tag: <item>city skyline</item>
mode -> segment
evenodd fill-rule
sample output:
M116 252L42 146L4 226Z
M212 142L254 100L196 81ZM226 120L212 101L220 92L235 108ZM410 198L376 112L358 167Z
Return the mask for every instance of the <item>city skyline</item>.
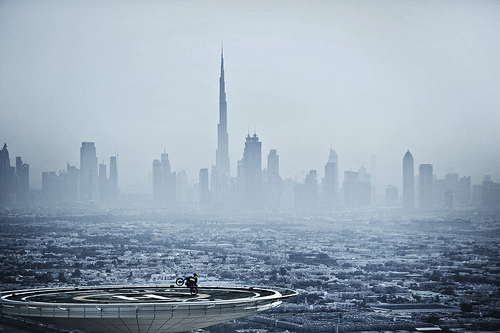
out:
M217 14L215 4L193 9L194 4L152 3L141 12L135 11L141 4L128 3L119 8L109 5L47 2L43 5L32 3L23 6L7 1L0 5L0 27L4 46L0 51L0 82L2 119L0 131L12 154L30 164L30 182L36 190L41 187L41 171L64 169L65 164L80 165L77 147L84 141L95 142L99 159L115 155L116 145L119 150L120 188L125 192L150 192L148 176L151 172L151 162L162 150L168 153L173 171L186 170L189 179L197 180L199 169L215 165L217 109L220 39L225 38L226 89L232 116L228 120L230 170L235 177L236 163L242 157L244 138L256 130L262 143L263 157L275 148L280 156L281 177L301 180L313 169L321 179L330 146L339 154L339 172L370 166L370 153L377 156L377 180L380 190L390 183L402 190L401 155L409 148L415 159L415 166L426 163L432 164L436 175L443 177L451 166L461 175L470 175L473 183L481 182L483 174L491 174L494 180L500 177L499 133L494 125L500 123L500 101L496 93L500 78L498 37L500 10L498 4L487 2L453 4L365 4L365 12L354 4L342 3L327 5L315 1L304 12L301 3L270 4L267 13L256 9L245 16L244 11L253 7L242 3L232 4ZM204 17L203 23L216 22L215 27L203 33L182 22L186 15L192 18ZM238 19L249 23L248 28L229 29ZM131 28L127 20L142 28L139 32ZM170 13L190 12L176 19ZM107 17L113 11L123 15ZM176 31L173 37L165 31Z

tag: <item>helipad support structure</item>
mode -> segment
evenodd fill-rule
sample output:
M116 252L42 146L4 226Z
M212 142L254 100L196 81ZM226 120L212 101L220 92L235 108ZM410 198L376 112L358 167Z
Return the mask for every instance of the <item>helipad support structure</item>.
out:
M278 306L282 299L297 295L294 291L284 294L273 290L249 288L200 287L197 295L192 296L187 288L168 286L112 287L38 289L3 292L1 298L2 312L7 315L29 318L33 320L88 332L114 332L145 333L184 332L209 326L229 320L247 316Z

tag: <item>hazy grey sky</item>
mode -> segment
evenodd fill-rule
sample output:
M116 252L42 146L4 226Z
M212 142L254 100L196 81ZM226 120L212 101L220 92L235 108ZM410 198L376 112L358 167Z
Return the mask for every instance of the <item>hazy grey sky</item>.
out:
M40 186L42 171L55 171L65 168L66 162L79 167L79 149L82 141L95 141L100 162L119 151L120 185L124 191L150 191L148 180L153 161L165 148L173 171L186 170L190 179L197 179L199 168L209 168L215 163L221 38L224 43L231 171L235 175L237 159L241 159L246 133L255 129L263 144L263 168L270 148L278 151L282 176L300 179L303 173L315 168L322 177L331 144L338 154L341 173L364 164L369 169L370 153L377 156L379 187L401 183L402 158L409 147L417 164L431 163L440 178L450 166L461 176L470 174L474 184L486 173L500 179L500 1L130 1L4 1L0 2L0 139L7 142L12 158L19 155L30 165L33 188Z

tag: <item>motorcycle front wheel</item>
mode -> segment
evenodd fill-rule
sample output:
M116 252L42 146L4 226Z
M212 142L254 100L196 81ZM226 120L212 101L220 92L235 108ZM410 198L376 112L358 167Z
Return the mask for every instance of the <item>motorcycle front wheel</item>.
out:
M182 286L184 283L184 279L182 278L178 278L176 279L176 283L178 286Z

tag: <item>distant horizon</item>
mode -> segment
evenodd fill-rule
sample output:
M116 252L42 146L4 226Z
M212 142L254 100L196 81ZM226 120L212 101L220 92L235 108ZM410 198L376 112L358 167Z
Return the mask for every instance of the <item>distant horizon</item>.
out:
M470 175L472 184L480 183L484 174L500 180L500 94L500 3L491 1L420 3L410 1L352 2L293 1L257 2L185 2L165 1L108 3L69 1L7 1L0 2L0 139L6 142L13 157L20 156L30 167L30 187L41 188L41 172L64 170L67 162L79 168L79 148L82 142L95 142L99 163L118 153L119 187L126 193L149 193L152 163L164 150L168 153L172 170L178 172L185 170L191 183L197 180L199 169L212 167L216 160L221 38L223 41L231 176L236 175L236 163L242 157L245 136L254 130L262 143L262 169L266 168L268 151L275 148L280 159L280 176L300 181L311 170L316 170L320 184L331 146L339 156L340 183L344 172L363 165L370 172L370 154L377 156L377 191L381 192L389 184L402 188L402 159L408 148L414 157L416 172L419 164L433 164L435 175L442 179L450 167L461 177Z
M500 178L496 178L494 175L486 173L479 177L481 179L476 180L470 175L462 174L453 168L448 168L447 172L441 175L433 171L434 178L443 179L447 174L456 173L459 179L463 177L471 177L471 185L481 184L485 176L491 176L492 180L496 182L500 182ZM324 165L322 169L311 169L300 173L300 179L296 173L293 177L285 177L280 174L282 179L291 179L298 183L303 183L307 173L312 170L317 170L318 179L318 185L321 186L324 175ZM400 197L402 194L402 184L385 184L381 185L377 183L376 193L382 194L385 189L388 185L396 186L398 189ZM103 159L98 154L98 164L104 163L108 167L107 172L107 177L109 177L109 163L110 157L116 157L116 154ZM339 169L339 185L341 190L345 171L354 171L358 173L359 169L353 170L343 170ZM143 187L150 189L143 192L131 192L125 191L125 193L132 194L147 194L147 192L152 192L151 182L149 182L148 186ZM31 180L33 176L30 171L30 190L41 190L41 173L40 176L39 188L32 186L33 182ZM418 163L414 162L415 172L414 176L418 178L418 167L423 164L430 164L434 167L434 163ZM188 183L190 187L198 183L197 177L195 178L188 177ZM53 172L66 171L66 165L58 170L47 170L42 172ZM8 148L11 158L11 165L16 164L12 162L15 161L15 157L20 155L14 156L9 148ZM118 166L119 187L122 192L120 170ZM263 154L262 157L263 164L267 163L267 154ZM365 167L366 171L370 174L370 165L366 166L361 164L360 167ZM74 164L67 162L78 169L80 168L80 163ZM32 165L21 156L23 159L23 163L29 164L31 171ZM176 170L172 169L172 172L178 173L186 170ZM262 172L267 168L267 164L262 166ZM154 159L160 159L161 152L159 156L151 160L151 165ZM148 176L150 178L153 170L151 169ZM81 143L88 142L93 142L91 141L84 141ZM171 158L169 154L169 160L171 163ZM98 147L96 144L96 149L98 152ZM119 165L119 155L117 158ZM210 174L212 170L208 168ZM401 168L401 175L402 173L402 166ZM402 175L401 177L401 183L402 183Z

